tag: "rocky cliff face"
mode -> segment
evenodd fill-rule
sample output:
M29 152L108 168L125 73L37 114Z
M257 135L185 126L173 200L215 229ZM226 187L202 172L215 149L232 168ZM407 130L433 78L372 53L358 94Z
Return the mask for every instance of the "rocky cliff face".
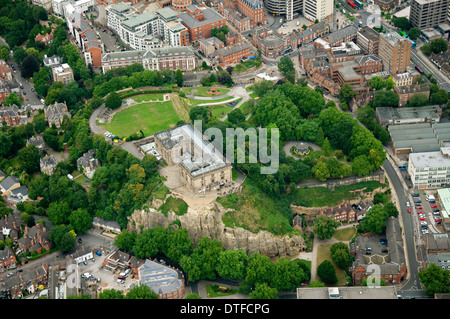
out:
M190 238L196 243L203 237L213 238L223 243L224 249L242 249L250 255L254 252L259 252L269 257L292 256L305 249L306 246L302 237L296 235L291 237L287 236L276 236L266 231L260 231L256 234L241 228L233 228L225 227L222 221L222 215L226 212L219 203L214 202L211 206L198 209L189 208L188 213L182 216L178 216L169 210L167 217L156 209L152 208L136 211L130 216L128 224L127 230L139 233L148 228L152 228L158 226L167 227L178 227L174 222L178 220L181 224L181 227L188 229Z

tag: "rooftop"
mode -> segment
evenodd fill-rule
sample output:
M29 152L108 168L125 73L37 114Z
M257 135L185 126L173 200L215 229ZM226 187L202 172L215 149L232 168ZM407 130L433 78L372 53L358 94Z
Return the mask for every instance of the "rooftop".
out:
M450 158L443 156L442 151L436 151L434 152L409 153L409 161L411 161L415 168L442 167L450 167Z
M204 20L202 21L197 20L197 19L188 13L181 14L179 17L189 28L194 28L210 23L219 21L223 19L224 19L221 15L214 10L207 8L204 9L200 8L204 17ZM192 5L188 7L190 8Z
M139 279L141 284L144 284L151 288L153 292L157 294L162 293L170 293L182 287L183 283L183 279L181 273L175 269L159 263L150 260L146 260L143 265L139 269Z

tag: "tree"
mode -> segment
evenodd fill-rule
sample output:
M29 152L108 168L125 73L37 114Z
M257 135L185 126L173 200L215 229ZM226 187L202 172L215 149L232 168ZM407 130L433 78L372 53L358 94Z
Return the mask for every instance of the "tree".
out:
M20 65L27 55L26 51L21 47L15 47L13 50L14 61L19 65Z
M333 217L328 217L325 215L318 215L315 219L313 229L314 232L317 236L317 238L322 239L331 239L334 233L336 228L339 226L339 222L335 221Z
M122 104L122 100L119 95L114 91L112 92L111 92L105 100L105 107L112 109L114 109L119 108Z
M241 109L239 108L234 110L233 110L229 113L227 118L228 122L232 123L233 124L238 124L245 121L245 117L243 114Z
M327 285L332 285L338 282L337 281L336 271L333 265L329 260L325 260L319 265L317 270L317 274L322 281Z
M208 123L210 121L211 117L211 112L209 108L205 106L197 106L199 105L192 107L189 112L189 116L193 124L195 120L201 120L203 121L203 125Z
M51 228L50 232L49 237L53 245L53 247L55 247L63 252L66 252L70 250L74 247L76 242L75 237L71 232L71 228L65 225L56 225Z
M429 55L433 52L431 48L430 44L425 44L421 46L420 49L425 55Z
M403 30L409 30L410 28L410 21L405 17L399 17L401 18L396 18L393 23L395 27L399 28Z
M270 258L257 252L250 254L248 261L246 277L245 278L246 282L253 286L259 283L266 283L270 282L270 279L273 274L273 265Z
M135 285L126 295L126 299L158 299L158 294L154 293L150 287L144 284L140 284L142 285Z
M375 95L374 100L372 104L374 108L381 106L386 107L398 107L399 102L399 98L398 94L394 91L390 90L380 90L375 93Z
M53 201L55 202L51 202L47 210L47 215L52 224L57 225L64 224L68 222L69 215L70 215L72 210L67 202L68 201Z
M423 93L415 93L408 102L407 105L408 106L414 107L423 106L427 104L429 99L427 95Z
M263 80L260 82L256 83L252 85L252 88L254 92L257 96L262 97L274 87L274 85L272 81L267 80Z
M450 271L446 269L445 270L433 263L429 263L428 265L419 272L419 278L422 284L426 287L425 292L429 297L433 297L437 293L447 293L450 291L449 287L450 281Z
M287 258L281 258L276 261L273 265L273 273L271 277L270 286L277 289L278 291L283 290L292 290L298 287L299 283L306 281L308 279L306 275L300 265L291 260Z
M195 293L190 293L186 295L184 299L202 299L201 296Z
M337 266L342 269L345 269L351 265L353 261L348 245L342 242L338 242L338 243L333 244L330 249L332 259Z
M448 48L448 44L446 40L441 38L437 38L439 39L435 39L430 42L430 47L432 51L432 52L437 54L443 52L445 52Z
M179 69L177 69L176 72L176 84L180 87L184 86L183 85L184 78L183 75L182 71Z
M313 167L312 172L313 172L315 177L321 181L325 181L327 179L331 177L328 167L326 163L327 162L319 162Z
M160 252L164 250L167 244L167 230L162 227L156 227L147 229L137 236L133 250L137 258L149 258L153 257Z
M285 76L288 72L292 71L296 72L295 71L294 65L290 57L282 57L279 62L278 65L278 70L284 74Z
M91 227L93 219L92 217L87 210L83 208L80 208L75 211L74 211L70 214L68 219L70 223L76 232L76 233L81 234L87 231Z
M278 299L277 295L278 293L277 289L276 288L272 288L266 283L257 283L254 290L251 292L249 298L252 299Z
M25 147L19 150L17 159L19 163L21 168L27 172L28 174L32 174L39 171L40 169L40 161L41 155L40 151L35 145L31 144L30 144Z
M192 240L190 239L189 234L187 229L183 228L184 229L179 229L169 232L167 239L167 244L164 252L166 256L176 262L179 262L183 256L189 256L192 251L194 244Z
M12 145L13 145L11 138L12 137L8 134L3 132L0 132L0 145L3 147L0 147L0 158L10 154L10 150Z
M366 212L366 217L361 220L361 230L364 232L369 232L377 234L382 234L386 227L386 221L388 214L381 205L374 205L370 210Z
M420 35L421 34L420 29L415 28L411 28L408 33L409 38L413 40L416 40Z
M114 242L114 243L119 249L124 251L126 252L130 252L135 244L136 239L138 235L134 232L129 232L126 230L122 230L122 231L116 238Z
M8 61L10 58L10 51L7 45L0 45L0 60Z
M348 104L354 96L358 95L357 94L353 89L353 86L347 83L345 83L341 88L339 92L339 100Z
M220 253L216 269L219 276L225 279L239 280L244 278L245 274L246 266L248 258L247 254L242 250L225 250Z
M98 299L123 299L126 297L123 295L123 291L119 290L111 289L103 289L98 295Z
M39 71L40 67L40 63L35 56L31 55L27 55L23 60L21 66L20 65L21 75L22 77L27 79L33 76L34 73Z
M4 104L8 106L11 105L15 105L19 107L22 105L23 99L22 95L20 95L15 92L11 92L5 99Z
M446 90L442 89L440 89L436 92L431 94L431 95L430 99L432 104L442 105L447 103L449 99Z

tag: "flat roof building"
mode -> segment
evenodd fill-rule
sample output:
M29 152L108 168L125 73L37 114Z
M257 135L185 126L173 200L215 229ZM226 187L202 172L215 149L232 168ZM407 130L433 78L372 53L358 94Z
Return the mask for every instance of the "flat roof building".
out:
M398 299L397 288L394 286L382 286L375 289L368 287L340 287L306 288L297 288L297 299Z
M401 37L398 33L394 32L383 34L382 32L380 35L379 50L379 55L383 62L385 70L390 72L393 75L400 73L404 73L410 64L410 59L412 47L412 43L407 38Z
M231 174L232 167L230 162L223 156L221 152L217 149L190 123L170 129L155 134L155 144L156 150L169 165L178 165L181 179L185 186L192 191L209 191L221 185L224 185L232 181Z
M414 189L433 189L450 186L450 177L448 173L450 170L450 160L449 156L450 152L450 147L441 147L440 151L433 152L413 153L409 153L408 172L411 177L411 181Z
M440 24L447 22L447 16L449 8L450 0L412 0L411 4L410 19L411 25L416 28L421 29L438 26Z

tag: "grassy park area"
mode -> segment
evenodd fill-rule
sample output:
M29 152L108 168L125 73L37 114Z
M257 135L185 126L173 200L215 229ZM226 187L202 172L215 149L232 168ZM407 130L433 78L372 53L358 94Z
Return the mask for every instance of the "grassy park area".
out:
M145 136L149 136L157 132L174 127L180 118L174 109L170 100L165 102L152 102L139 104L132 106L117 113L112 118L110 123L105 124L104 128L108 131L120 137L125 137L142 130Z
M331 252L330 249L332 245L333 244L324 244L319 246L317 257L317 265L320 265L323 261L328 260L334 265L336 272L336 274L338 281L335 286L345 286L345 285L347 281L346 279L344 270L340 268L335 265L331 256Z
M218 96L226 94L231 90L227 88L215 87L196 87L198 88L194 88L198 91L193 93L194 96L205 97L209 97ZM214 90L218 93L214 94L208 94L208 92L212 92L210 91Z

